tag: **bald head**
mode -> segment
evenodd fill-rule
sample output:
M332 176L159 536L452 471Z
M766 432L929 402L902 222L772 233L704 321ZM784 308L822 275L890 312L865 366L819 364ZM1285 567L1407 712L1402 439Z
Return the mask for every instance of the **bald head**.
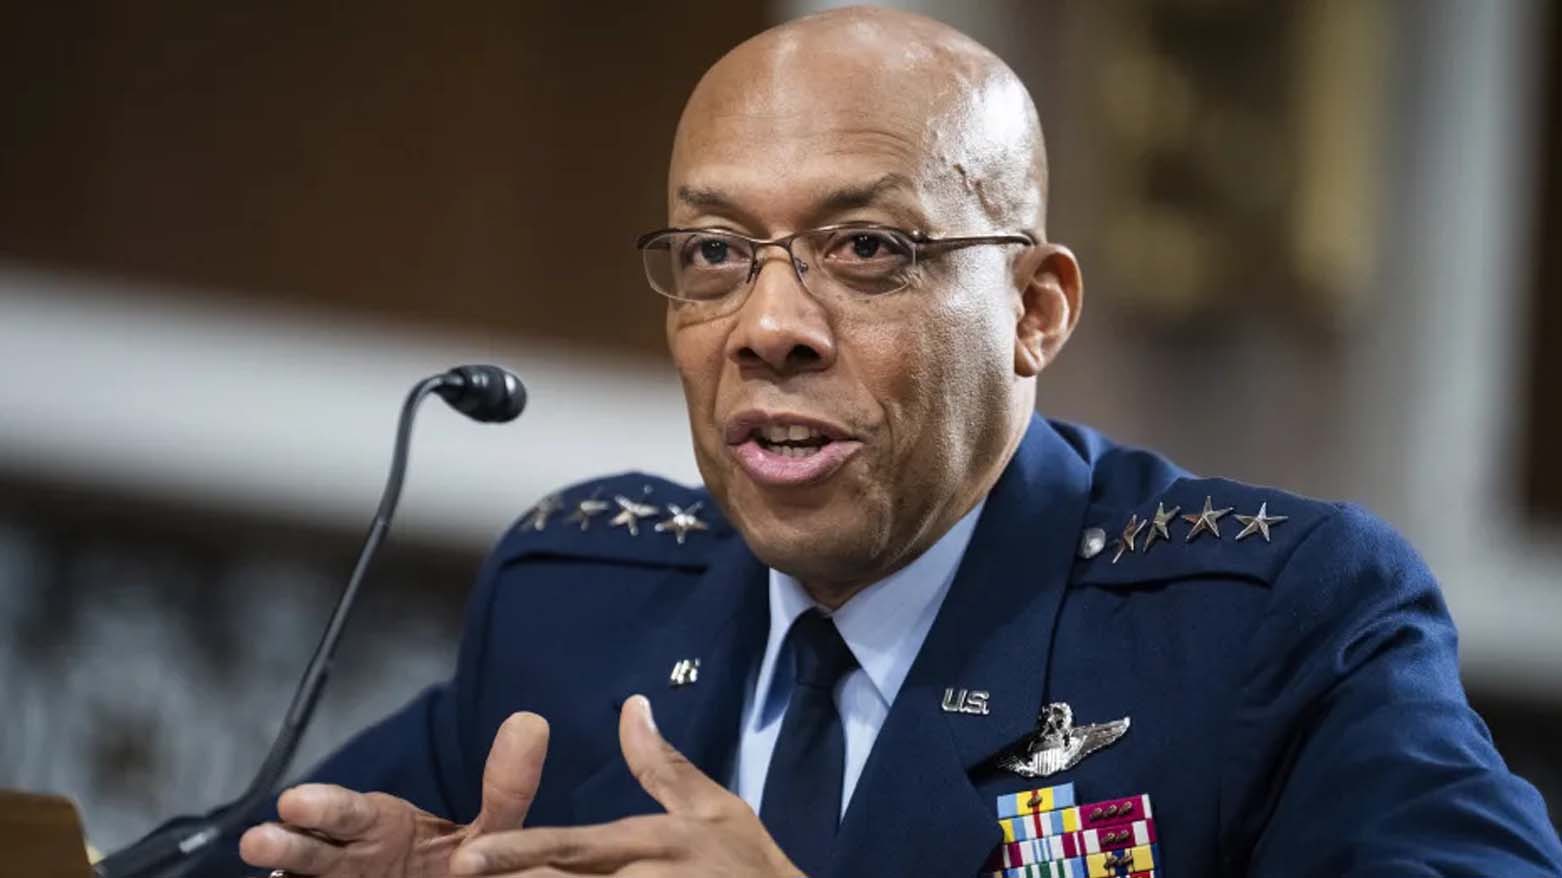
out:
M758 145L776 146L778 136L797 153L789 157L772 148L766 154L791 167L805 154L842 158L854 148L904 164L919 199L944 215L928 217L932 234L959 234L978 228L1022 230L1044 240L1047 169L1043 137L1034 104L1016 74L990 50L945 24L912 13L875 7L853 7L804 17L767 30L734 48L706 73L689 99L677 129L670 172L672 200L701 182L684 179L692 160L709 161L713 150L736 165Z

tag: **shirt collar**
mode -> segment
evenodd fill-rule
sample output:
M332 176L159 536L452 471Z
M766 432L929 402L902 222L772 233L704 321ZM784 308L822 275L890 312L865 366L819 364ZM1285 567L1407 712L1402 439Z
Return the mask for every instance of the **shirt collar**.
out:
M902 569L860 591L831 615L839 632L886 706L892 704L949 590L986 500L971 510L924 553ZM769 702L782 647L792 623L805 612L817 606L800 583L790 575L771 569L769 575L770 632L756 681L756 701L762 705Z

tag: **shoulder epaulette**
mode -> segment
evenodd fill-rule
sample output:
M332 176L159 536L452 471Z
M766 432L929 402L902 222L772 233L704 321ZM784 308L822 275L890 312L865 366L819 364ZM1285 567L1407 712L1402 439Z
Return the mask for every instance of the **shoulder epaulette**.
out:
M733 532L705 490L692 488L635 471L572 485L543 497L514 524L497 551L502 562L526 556L547 555L628 563L703 568L710 550Z
M1298 544L1320 523L1338 510L1335 505L1276 490L1220 479L1182 478L1155 496L1129 508L1091 508L1081 537L1073 582L1077 585L1124 586L1212 575L1233 576L1266 583L1274 580Z

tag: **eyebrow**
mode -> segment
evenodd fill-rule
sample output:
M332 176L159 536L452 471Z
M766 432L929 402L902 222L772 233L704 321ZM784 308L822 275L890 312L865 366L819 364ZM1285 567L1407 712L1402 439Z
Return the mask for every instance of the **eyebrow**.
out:
M815 207L816 213L832 213L873 206L885 192L899 189L910 190L914 188L909 178L902 174L891 172L865 184L849 185L830 190L820 199ZM676 191L679 200L692 207L711 210L737 210L738 206L730 196L718 189L683 185Z

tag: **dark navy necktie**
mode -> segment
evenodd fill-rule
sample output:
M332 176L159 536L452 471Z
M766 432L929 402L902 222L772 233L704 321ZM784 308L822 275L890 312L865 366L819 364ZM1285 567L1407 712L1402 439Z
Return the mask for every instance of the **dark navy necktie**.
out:
M795 681L766 777L760 811L762 821L788 858L808 875L822 875L829 860L839 822L845 759L844 729L833 696L837 683L858 664L831 619L812 609L794 621L787 637L795 662Z

